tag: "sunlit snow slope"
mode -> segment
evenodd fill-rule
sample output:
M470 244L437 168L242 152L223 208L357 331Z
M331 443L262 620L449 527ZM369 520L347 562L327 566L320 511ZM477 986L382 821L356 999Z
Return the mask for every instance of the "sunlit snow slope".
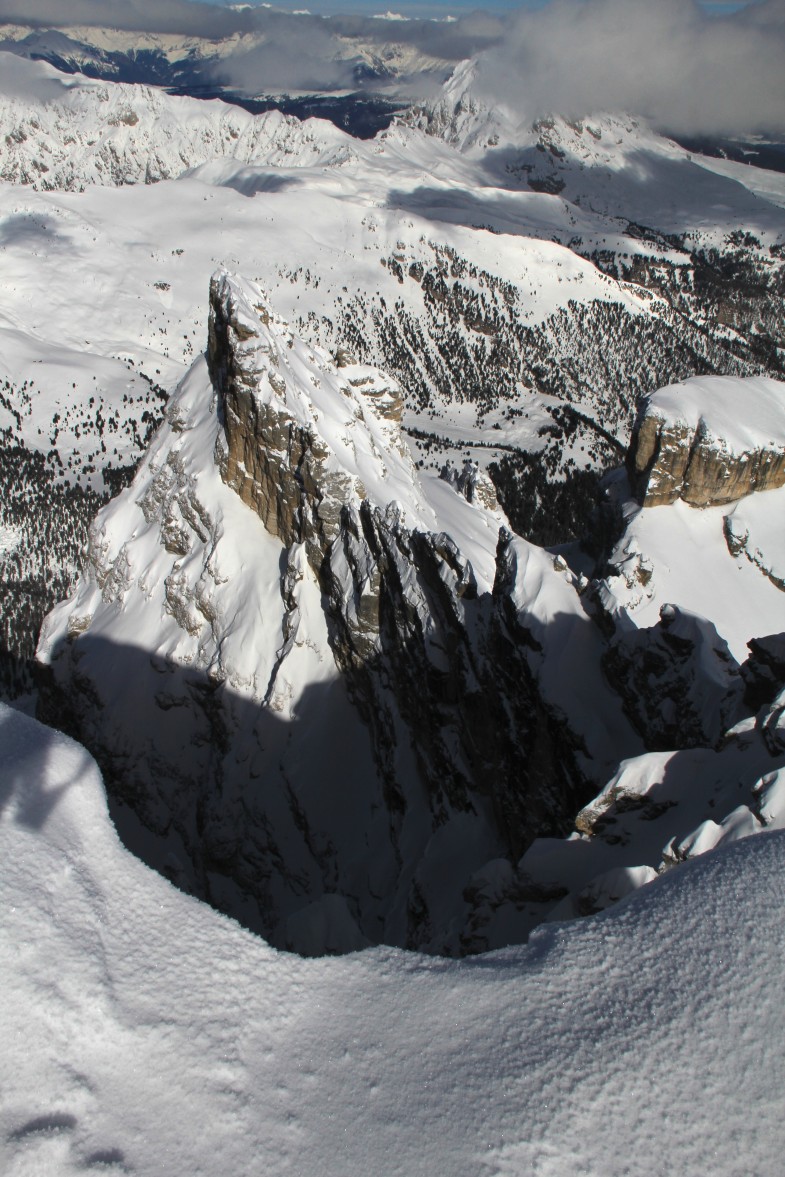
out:
M43 62L29 63L9 53L0 53L3 97L0 101L0 125L6 138L0 166L0 180L44 189L78 190L91 184L110 185L149 183L178 176L188 168L225 155L244 163L272 164L303 163L318 165L350 157L352 139L329 123L315 120L308 124L274 111L258 116L219 101L205 102L185 97L175 97L153 87L101 82L78 75L65 75Z

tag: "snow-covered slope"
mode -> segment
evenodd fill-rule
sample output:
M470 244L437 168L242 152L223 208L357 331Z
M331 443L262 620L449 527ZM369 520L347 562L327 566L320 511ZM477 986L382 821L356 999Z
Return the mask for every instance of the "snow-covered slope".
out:
M605 578L611 596L605 598L606 607L627 609L637 626L655 625L663 605L673 602L712 620L738 660L744 660L748 640L764 633L780 632L785 624L785 594L781 587L783 536L781 524L785 495L781 488L751 496L730 507L693 508L682 502L665 507L642 508L630 502L631 516L611 557L610 575Z
M785 495L785 385L778 380L700 377L658 391L644 402L634 431L627 463L636 497L630 495L628 476L621 470L609 480L605 494L623 522L599 590L600 599L611 612L626 611L641 628L655 624L663 606L673 603L712 620L739 662L744 659L749 639L781 631L785 623L785 534L781 524Z
M610 571L587 592L599 607L597 618L611 641L602 658L605 681L623 700L624 710L651 752L623 762L597 798L576 817L576 832L566 841L536 840L516 868L533 886L555 889L557 882L569 893L551 908L549 918L564 918L603 907L686 859L785 822L781 783L785 745L781 736L785 681L781 652L785 620L782 458L785 431L783 385L775 381L702 378L659 391L642 408L627 463L638 476L640 503L631 498L623 469L605 487L620 519L622 534L610 556Z
M566 202L638 228L633 236L646 237L646 231L667 235L689 234L693 244L721 239L728 232L781 233L780 221L764 194L746 188L743 169L715 167L717 161L693 154L657 132L642 119L608 111L586 111L582 120L567 120L557 112L533 122L524 113L485 98L477 90L477 61L466 61L457 68L437 97L406 112L400 121L451 144L464 156L484 164L485 170L505 184L560 195ZM770 182L774 193L781 191L776 178ZM684 243L672 241L677 250Z
M785 1075L781 1009L785 833L751 839L692 863L611 911L582 923L541 928L529 946L458 963L378 949L339 960L305 961L276 952L232 922L178 892L121 848L108 818L98 771L81 747L4 708L0 713L0 746L5 769L0 834L2 908L0 1033L4 1046L4 1077L0 1105L0 1165L8 1176L109 1171L173 1177L318 1173L343 1177L497 1173L570 1177L577 1172L664 1177L677 1167L687 1177L777 1173L785 1142L780 1104Z
M621 460L638 395L700 370L749 375L780 367L782 210L733 177L706 174L678 148L614 115L584 124L477 130L485 115L466 101L458 144L398 125L369 145L351 142L334 130L248 116L216 105L182 106L162 95L62 77L19 61L17 75L4 71L6 107L40 123L0 146L4 158L46 161L76 147L77 171L37 176L86 191L43 191L8 183L0 191L4 462L10 454L5 485L21 484L15 462L40 463L56 488L80 482L99 494L103 463L124 467L138 451L161 411L148 379L172 389L207 339L207 278L219 263L258 278L300 341L266 343L280 363L264 360L270 402L299 441L326 428L331 456L340 452L338 494L310 498L303 517L273 494L276 542L251 518L258 544L226 543L220 533L228 488L205 462L220 432L200 397L209 390L203 364L182 387L142 490L117 507L108 552L94 547L96 576L72 616L75 644L111 635L128 644L129 683L191 667L197 679L147 691L151 720L172 722L168 761L184 742L207 780L233 724L243 728L250 710L223 726L215 694L262 701L288 726L252 733L236 761L253 781L259 741L287 779L306 780L324 840L315 839L288 794L283 810L308 866L285 881L281 942L305 892L334 894L333 838L343 819L321 795L322 732L329 729L333 779L346 777L341 733L356 732L356 780L376 780L376 801L351 793L373 829L370 846L396 844L381 819L398 805L395 782L428 780L406 855L430 864L414 881L385 860L401 887L393 931L380 927L382 900L368 936L456 948L467 913L456 887L427 929L413 883L436 898L439 872L474 838L464 869L474 897L499 876L488 862L513 864L543 813L527 813L525 838L500 839L499 829L521 828L521 812L488 815L485 798L467 818L464 779L497 780L488 765L523 763L519 779L569 777L556 825L563 829L581 802L641 746L598 668L607 638L595 631L584 581L529 544L505 541L495 564L497 518L435 477L446 458L488 466L514 527L548 542L573 536L589 518L598 468ZM770 490L723 513L635 514L615 556L606 603L646 627L668 602L709 617L740 661L748 639L782 631L781 548ZM506 666L502 638L516 648L509 677L478 679L502 707L518 679L523 744L506 746L480 707L455 710L455 683L475 689L478 678L470 617L477 614L484 666ZM390 449L390 421L365 410L359 384L333 421L317 390L340 392L342 373L320 347L378 392L397 383L403 396L402 431ZM241 797L188 884L234 910L239 894L222 890L245 814ZM381 610L405 655L395 663L395 719L375 662L377 583L391 593ZM242 431L219 455L233 486L259 511L258 473L244 457ZM143 697L121 676L111 685L119 718L113 745L127 751L138 737L122 707ZM141 180L156 151L171 171L208 159L176 180L109 188L95 180ZM129 797L143 797L160 771L152 739L138 775L129 772ZM189 840L205 822L183 787L176 799ZM307 699L324 724L309 723L314 745L290 738ZM193 858L170 829L173 874L190 871ZM379 880L362 878L356 859L351 895L379 896ZM3 558L3 574L20 552L17 515L0 521L15 538ZM506 575L504 609L482 597L502 571ZM322 568L318 557L339 537L343 564ZM291 472L294 451L256 428ZM572 763L554 774L545 754L556 746ZM104 148L131 170L95 165ZM420 484L400 446L407 429ZM352 707L359 697L371 718L371 735ZM422 669L436 671L419 709ZM225 516L234 536L239 507L233 498ZM36 583L51 582L48 548ZM587 704L600 699L604 719L597 725ZM438 827L444 794L450 834ZM373 626L359 641L370 598ZM332 529L318 531L322 502ZM252 853L240 873L259 873ZM243 915L266 927L267 912ZM444 529L459 550L435 540ZM350 520L339 520L345 490ZM420 722L439 739L423 742Z
M4 92L0 104L0 134L5 142L0 161L0 180L44 189L79 190L88 184L113 185L148 183L176 177L188 169L223 155L242 162L275 165L315 165L340 163L351 156L353 140L331 124L314 119L304 123L275 111L256 116L217 100L206 102L184 97L174 97L151 87L98 82L79 75L64 75L43 62L29 63L9 53L0 53Z
M229 88L232 94L289 96L299 93L333 96L342 84L356 91L373 84L373 95L407 93L413 80L429 90L440 84L454 66L455 58L448 45L446 58L432 36L427 45L418 45L412 37L398 35L401 24L395 17L355 22L338 19L336 28L325 20L314 20L308 12L252 12L252 6L244 6L251 19L243 23L213 22L212 35L187 35L73 25L48 27L0 23L0 50L34 60L43 60L67 72L80 71L94 78L181 88L187 92ZM300 46L302 61L298 62L290 47L294 43Z
M624 762L599 795L576 816L576 832L567 840L542 839L534 842L518 865L519 873L544 891L561 886L564 897L549 907L548 920L568 919L602 909L670 870L717 847L785 827L785 697L780 674L779 695L772 691L755 718L746 718L730 729L717 747L689 747L676 751L651 752Z
M456 953L522 939L573 886L576 860L581 890L617 867L634 871L635 886L650 880L670 840L680 844L715 801L709 777L684 800L668 778L666 803L623 837L624 854L607 856L604 841L558 844L540 874L542 836L568 829L594 783L615 799L619 763L650 749L716 748L726 729L753 712L739 668L748 640L783 630L785 599L774 578L730 545L727 508L620 506L627 523L608 576L592 585L558 558L508 533L489 482L475 469L436 477L419 472L401 439L402 392L388 377L341 354L333 358L295 336L257 285L222 273L212 279L209 351L184 380L132 487L100 515L92 532L89 566L75 593L46 620L39 655L50 668L43 713L80 736L106 767L125 838L181 883L283 943L308 952L382 940ZM744 761L750 801L773 753L761 734ZM759 505L782 495L782 488L748 496L731 507L760 522ZM709 418L712 380L691 387L708 399L698 418ZM782 542L769 527L770 563L781 560ZM647 527L662 547L637 548ZM647 756L628 774L652 777ZM735 782L740 771L729 752L722 762ZM768 380L762 390L776 404L780 386ZM726 403L735 387L728 379L720 385Z
M53 156L66 160L60 181L88 187L82 192L42 191L14 184L0 185L0 360L0 425L5 441L0 475L25 513L28 535L1 573L12 608L7 622L10 661L3 680L12 691L31 684L27 666L44 609L72 584L88 517L137 458L162 412L161 392L174 387L207 339L205 287L219 263L259 278L282 313L308 341L390 371L405 393L404 426L415 457L430 473L471 460L490 470L514 528L541 542L557 542L580 533L590 516L598 468L618 461L633 421L635 395L705 368L741 374L763 371L777 352L757 353L762 306L750 305L734 327L716 324L729 305L728 290L695 286L692 269L666 271L677 285L664 289L652 260L663 257L663 245L628 237L619 224L544 192L527 191L512 174L490 176L484 163L412 128L396 127L370 144L345 139L335 128L264 116L258 119L214 103L182 104L163 94L55 74L16 58L17 71L0 72L5 108L41 124L17 143L14 122L0 139L0 157L34 159L51 170L35 174L54 183ZM149 159L160 156L172 174L217 152L218 156L173 181L108 188L95 180L143 179ZM635 258L637 285L602 272L588 254L606 248ZM137 102L139 123L110 126L102 117ZM0 526L19 527L18 512L7 494L0 498ZM54 500L68 523L46 535ZM265 166L243 161L258 147ZM741 188L732 184L725 196L731 208ZM105 147L108 161L100 174L94 165ZM767 295L767 314L776 319L776 299ZM58 566L57 590L48 570Z

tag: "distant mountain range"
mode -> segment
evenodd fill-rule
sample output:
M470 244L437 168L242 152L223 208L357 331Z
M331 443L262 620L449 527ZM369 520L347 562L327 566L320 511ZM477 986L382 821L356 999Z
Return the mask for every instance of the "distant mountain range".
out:
M316 90L309 93L264 92L253 93L238 90L222 75L221 62L237 47L235 37L223 43L190 38L152 36L107 29L35 29L12 25L0 26L0 49L37 61L45 61L64 73L81 73L90 78L160 87L172 94L206 99L220 98L256 114L275 108L299 118L325 118L355 137L370 138L385 128L411 101L412 91L403 86L400 95L394 92L410 75L440 83L452 73L453 61L429 57L395 43L393 36L388 42L349 41L346 50L354 86L343 92ZM689 151L778 171L785 171L785 144L775 138L735 139L725 137L691 136L680 133L671 136ZM243 44L244 51L251 52L254 44Z

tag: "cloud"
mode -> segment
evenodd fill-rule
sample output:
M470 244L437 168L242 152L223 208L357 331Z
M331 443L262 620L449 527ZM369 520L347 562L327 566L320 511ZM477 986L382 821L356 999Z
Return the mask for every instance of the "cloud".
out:
M477 86L479 91L529 117L555 112L576 117L603 110L623 111L644 116L660 127L677 133L734 134L785 130L785 0L769 0L726 15L710 15L692 0L554 0L541 10L517 13L502 44L481 56Z
M260 29L265 39L246 51L237 52L217 62L212 73L216 81L233 89L255 94L265 94L296 90L325 91L354 86L352 63L346 60L336 60L340 45L324 19L307 16L293 16L273 12L266 15Z
M3 94L8 97L18 99L30 104L41 104L62 99L66 93L71 83L71 79L48 68L37 71L31 71L27 62L10 53L0 51L0 68L2 72Z
M322 16L293 14L262 7L226 7L189 0L0 0L0 20L42 27L94 26L218 39L241 33L250 34L243 47L217 64L215 77L230 87L256 93L295 89L326 90L352 86L353 46L377 47L383 57L385 43L394 43L449 65L480 53L478 88L493 100L506 103L527 118L555 111L577 117L599 110L621 110L650 118L656 125L677 133L738 134L785 129L785 0L766 0L729 12L725 0L714 0L714 15L693 0L558 0L498 15L477 10L450 22L415 19L391 22L360 14ZM433 85L434 74L413 77L412 84L427 90Z
M38 29L87 27L215 39L227 38L238 33L248 35L236 52L223 56L209 70L215 82L251 93L272 93L283 90L330 90L356 85L353 67L360 59L353 47L378 48L383 55L385 43L413 47L426 56L453 64L497 42L503 27L499 18L480 13L469 14L456 21L409 20L390 22L359 13L326 16L290 13L265 7L227 7L190 0L0 0L0 23L7 21ZM434 83L432 78L423 80L423 85Z
M217 38L252 29L255 15L254 10L235 10L189 0L0 0L0 21L38 27L61 27L80 26Z

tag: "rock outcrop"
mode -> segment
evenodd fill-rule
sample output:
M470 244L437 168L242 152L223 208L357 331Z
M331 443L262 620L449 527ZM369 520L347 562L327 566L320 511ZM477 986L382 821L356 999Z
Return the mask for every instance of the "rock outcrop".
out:
M718 745L724 732L740 717L744 684L736 661L710 621L670 604L661 607L659 623L647 629L623 628L611 642L603 663L608 678L623 700L626 712L650 749L661 750Z
M293 373L280 348L278 333L261 330L270 325L270 313L261 301L250 302L224 274L211 281L208 355L208 365L213 385L218 392L225 434L219 435L216 454L223 479L259 516L267 530L288 546L305 541L317 567L328 545L337 534L341 504L353 497L365 497L361 483L332 461L331 449L317 431L313 407L300 396L293 397L291 408L287 404L287 378L290 385ZM358 416L362 413L347 384L341 391L352 402L346 412Z
M646 401L634 427L628 461L632 485L640 502L646 507L670 504L680 499L697 508L731 503L755 491L777 488L785 483L785 384L762 376L749 378L699 377L660 390Z
M774 699L785 687L785 632L752 639L748 644L750 655L740 667L740 671L745 689L745 701L750 710L757 711L763 706L772 703Z
M180 885L226 910L279 945L307 952L345 950L381 942L455 953L525 938L531 925L520 912L520 879L508 895L502 924L475 881L489 861L515 863L535 836L566 834L574 814L606 778L610 740L583 697L570 701L588 641L597 678L602 642L563 563L499 530L504 517L464 493L452 495L433 477L433 501L400 437L401 392L379 371L313 350L276 318L259 288L222 274L212 282L209 348L180 387L132 487L100 514L93 528L90 564L74 596L50 615L41 642L43 714L80 738L99 760L115 803L117 826ZM563 632L558 651L549 647L542 620L557 597ZM620 743L631 755L640 745L624 724ZM434 503L445 506L448 532ZM567 693L554 684L567 674ZM598 685L583 692L596 702Z
M439 476L445 481L449 483L470 503L477 502L491 510L497 510L499 505L494 485L489 476L480 468L478 463L467 458L460 470L449 461L444 465Z

